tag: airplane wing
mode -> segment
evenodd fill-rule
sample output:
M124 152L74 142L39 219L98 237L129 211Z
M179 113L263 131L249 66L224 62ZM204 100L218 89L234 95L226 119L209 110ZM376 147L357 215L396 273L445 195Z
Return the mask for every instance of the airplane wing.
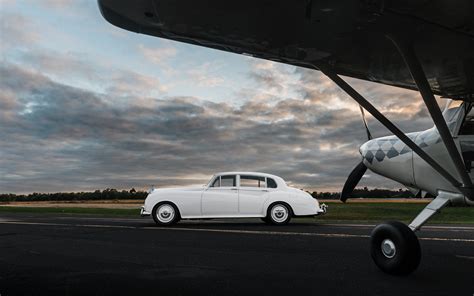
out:
M468 0L221 0L99 0L99 6L104 17L111 23L127 30L183 42L320 70L384 126L395 135L387 139L373 139L363 145L374 145L374 151L363 155L363 159L350 174L341 194L342 202L348 198L375 156L377 164L392 172L391 178L413 185L411 181L394 176L406 175L404 162L397 161L403 168L397 170L386 162L381 140L390 141L394 155L400 155L393 146L398 142L403 143L410 153L414 168L407 169L417 173L416 186L421 190L438 194L435 199L424 208L408 226L399 222L389 222L378 225L371 234L371 255L376 265L386 273L406 275L414 271L420 263L421 249L415 233L436 213L449 204L453 206L474 206L474 186L452 134L433 94L468 101L474 101L474 1ZM444 145L437 145L436 152L427 153L429 146L421 136L413 139L402 131L342 78L338 74L419 91L436 128L428 130L434 138L439 137ZM422 160L415 169L415 158ZM419 137L423 143L415 142ZM472 108L470 102L465 107Z
M457 99L470 100L474 98L474 1L470 0L283 0L239 0L99 0L99 6L105 19L117 26L127 30L188 43L314 69L318 69L323 65L338 74L400 87L417 90L416 86L402 58L388 36L412 41L434 94Z

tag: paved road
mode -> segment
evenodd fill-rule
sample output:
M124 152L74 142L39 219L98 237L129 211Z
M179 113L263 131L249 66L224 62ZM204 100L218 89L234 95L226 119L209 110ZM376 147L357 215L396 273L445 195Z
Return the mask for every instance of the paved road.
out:
M409 277L396 277L385 275L374 266L368 254L368 238L372 225L335 225L312 223L295 223L282 227L266 226L258 220L232 220L190 221L181 223L172 228L157 227L148 219L97 218L84 216L72 216L17 214L0 214L0 295L7 295L238 295L457 295L473 296L474 291L474 226L429 227L419 234L423 251L423 261L419 269Z

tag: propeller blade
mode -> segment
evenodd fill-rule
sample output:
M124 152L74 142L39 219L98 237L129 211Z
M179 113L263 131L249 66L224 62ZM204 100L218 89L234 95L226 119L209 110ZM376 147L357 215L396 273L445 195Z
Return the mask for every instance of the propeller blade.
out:
M363 107L359 105L362 117L363 122L365 127L368 139L369 140L373 139L372 138L372 136L369 129L367 120L365 116L365 113Z
M363 162L362 160L352 171L348 177L344 185L343 190L342 190L340 199L342 202L346 202L346 201L350 196L357 185L365 173L367 169L367 168Z

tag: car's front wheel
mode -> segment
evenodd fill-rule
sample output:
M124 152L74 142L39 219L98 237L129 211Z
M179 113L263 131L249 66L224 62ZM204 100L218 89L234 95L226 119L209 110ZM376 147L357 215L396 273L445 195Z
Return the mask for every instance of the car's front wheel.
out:
M266 219L270 224L279 225L283 225L288 223L291 219L292 213L291 208L287 205L283 203L274 203L268 208L267 213Z
M157 204L153 209L152 214L154 220L156 224L161 225L170 225L174 224L178 222L180 217L179 212L177 208L174 204L167 202Z

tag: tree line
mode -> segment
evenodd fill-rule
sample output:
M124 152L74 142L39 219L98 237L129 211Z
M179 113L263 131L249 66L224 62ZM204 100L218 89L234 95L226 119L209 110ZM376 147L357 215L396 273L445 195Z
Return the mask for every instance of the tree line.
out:
M132 199L141 200L145 199L147 195L147 191L138 191L133 188L130 190L120 190L108 188L104 190L96 190L92 192L70 192L48 193L14 194L0 194L0 202L25 201L72 201L115 200ZM414 195L408 190L398 189L400 190L377 189L379 188L369 189L365 187L361 189L355 189L352 195L353 198L414 198ZM338 192L307 192L317 199L339 199L340 193Z
M365 187L361 189L355 189L351 195L351 198L415 198L414 194L410 191L401 189L396 190L382 189L377 188L371 189ZM340 199L340 192L319 192L313 191L315 192L307 192L317 199Z
M0 202L25 201L66 201L99 200L113 200L132 199L143 200L147 196L147 192L143 191L138 191L133 188L130 190L120 190L108 188L104 190L96 190L92 192L70 192L48 193L33 193L25 195L23 194L18 195L9 193L10 194L0 194Z

